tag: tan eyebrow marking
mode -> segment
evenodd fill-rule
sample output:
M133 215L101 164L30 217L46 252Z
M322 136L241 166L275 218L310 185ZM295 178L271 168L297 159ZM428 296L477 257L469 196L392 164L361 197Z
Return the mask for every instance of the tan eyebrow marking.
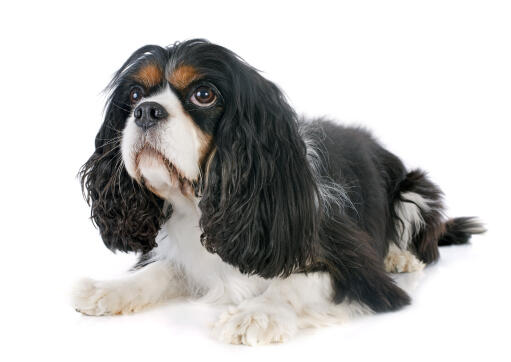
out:
M162 81L163 76L163 72L157 65L153 64L147 64L140 69L134 76L136 80L144 84L147 88L154 86L158 84Z
M176 89L182 90L186 88L190 83L200 78L201 75L198 72L193 66L187 65L180 65L173 71L168 80Z

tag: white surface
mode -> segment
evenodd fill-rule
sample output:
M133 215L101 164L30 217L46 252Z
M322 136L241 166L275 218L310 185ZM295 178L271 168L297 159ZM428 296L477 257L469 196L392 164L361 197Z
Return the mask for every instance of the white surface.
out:
M35 2L3 5L1 17L0 80L2 138L0 144L2 175L0 182L2 241L0 317L0 360L104 361L205 359L212 360L318 360L322 357L337 360L509 360L510 241L509 230L509 126L511 119L511 14L508 2L480 1L376 2L324 3L318 0L307 6L269 2L222 4L218 2L124 2L113 5L103 3L78 6L70 2L55 3ZM451 216L478 215L488 224L489 234L475 238L470 246L442 249L442 260L421 275L406 275L400 283L418 285L412 293L413 305L400 312L363 318L348 324L304 333L287 344L253 348L221 345L209 337L208 326L217 311L206 305L176 302L132 316L94 318L79 316L68 304L68 289L79 276L104 277L116 276L132 264L135 256L110 254L88 220L89 210L83 201L75 174L93 151L93 139L101 123L103 98L100 93L112 74L136 48L147 43L166 44L191 37L204 37L233 49L284 89L296 109L309 115L329 115L342 122L365 125L410 166L425 168L445 192Z

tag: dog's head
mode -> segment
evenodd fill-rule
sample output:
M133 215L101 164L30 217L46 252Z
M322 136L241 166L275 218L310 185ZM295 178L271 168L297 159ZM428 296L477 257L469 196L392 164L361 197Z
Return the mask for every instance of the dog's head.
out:
M191 40L164 48L152 45L139 48L118 70L109 86L110 93L102 126L96 138L96 150L81 170L83 186L92 208L92 219L98 227L107 247L124 251L148 251L156 245L155 238L160 226L170 215L162 206L176 194L198 201L201 213L202 243L210 251L218 254L225 261L236 266L243 272L269 277L287 274L306 262L312 254L311 246L317 232L319 199L313 174L307 161L306 147L298 131L296 116L279 89L231 51L203 40Z

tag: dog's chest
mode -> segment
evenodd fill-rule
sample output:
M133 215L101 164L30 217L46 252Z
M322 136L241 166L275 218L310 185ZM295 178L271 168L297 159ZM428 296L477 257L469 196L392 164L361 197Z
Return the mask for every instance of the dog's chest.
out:
M269 281L256 276L248 276L241 273L234 267L224 262L218 255L210 253L203 247L200 240L201 230L199 225L200 211L197 205L199 200L177 198L172 200L174 213L164 226L168 235L159 245L155 251L159 257L169 258L181 268L192 291L209 299L222 302L238 302L251 296L259 294L269 285Z

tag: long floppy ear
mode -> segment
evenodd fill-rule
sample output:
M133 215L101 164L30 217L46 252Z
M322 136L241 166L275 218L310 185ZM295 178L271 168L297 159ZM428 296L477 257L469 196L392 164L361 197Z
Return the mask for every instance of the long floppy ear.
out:
M203 232L201 241L208 250L217 254L226 262L237 267L244 273L257 274L266 278L288 275L312 261L314 240L317 235L319 222L317 188L306 157L306 146L299 134L295 114L278 88L247 65L236 60L239 71L234 66L229 94L223 94L226 101L226 111L214 135L216 150L207 170L202 198L199 204L202 213L200 222Z
M85 198L91 207L91 218L94 224L99 228L101 236L106 246L111 250L118 250L126 252L135 251L147 252L157 245L155 239L161 225L167 217L163 211L163 201L142 186L131 179L124 167L120 150L121 139L126 120L129 115L129 106L122 98L122 92L116 92L114 88L118 85L120 73L144 52L152 50L153 46L146 46L134 53L117 73L110 85L114 89L108 102L104 121L95 139L95 151L89 159L82 167L79 174Z

